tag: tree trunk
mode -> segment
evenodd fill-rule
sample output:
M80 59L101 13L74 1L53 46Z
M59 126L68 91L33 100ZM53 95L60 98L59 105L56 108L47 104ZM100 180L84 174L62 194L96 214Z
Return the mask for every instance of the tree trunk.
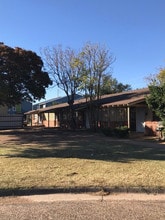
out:
M74 130L76 129L76 126L75 113L73 104L70 104L70 115L71 119L70 124L70 128Z

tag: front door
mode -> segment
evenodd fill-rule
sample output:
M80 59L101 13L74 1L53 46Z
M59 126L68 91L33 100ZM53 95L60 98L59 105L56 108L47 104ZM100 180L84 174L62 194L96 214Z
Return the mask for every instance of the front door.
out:
M137 116L136 117L136 131L139 132L144 132L145 130L144 124L145 118L145 111L146 113L145 108L141 107L140 107L136 109Z
M136 108L135 107L131 107L130 110L130 130L132 131L136 131Z

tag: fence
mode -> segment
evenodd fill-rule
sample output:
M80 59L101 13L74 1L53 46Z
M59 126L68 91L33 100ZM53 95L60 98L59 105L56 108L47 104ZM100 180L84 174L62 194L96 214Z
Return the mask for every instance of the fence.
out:
M22 128L23 126L23 115L21 114L17 115L10 115L4 116L0 115L0 129L9 129L18 128Z

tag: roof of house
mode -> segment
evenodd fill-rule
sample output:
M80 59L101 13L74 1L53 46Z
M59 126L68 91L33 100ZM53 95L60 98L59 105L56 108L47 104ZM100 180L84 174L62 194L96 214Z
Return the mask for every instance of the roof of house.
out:
M141 89L129 91L120 93L114 94L104 99L102 106L103 107L108 106L106 107L115 106L129 106L137 104L145 101L147 95L149 95L149 89L147 88L143 89Z
M134 105L141 102L145 101L145 97L149 94L149 89L147 88L143 88L145 89L140 89L127 91L113 94L103 95L99 101L99 105L102 107L119 106L129 106ZM61 108L65 108L69 106L68 103L60 103L62 104L58 104L44 108L30 111L25 113L26 114L33 114L43 112L48 112ZM86 98L82 98L82 99L75 100L74 104L75 108L81 108L85 104L87 103Z

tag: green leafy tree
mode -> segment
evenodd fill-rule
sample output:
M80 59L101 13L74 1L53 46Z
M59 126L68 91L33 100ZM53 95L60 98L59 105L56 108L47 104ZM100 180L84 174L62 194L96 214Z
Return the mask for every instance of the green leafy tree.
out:
M150 91L150 95L146 98L148 105L163 122L165 122L165 69L160 69L160 72L158 74L151 76L148 78L149 82L149 86L148 86Z
M128 84L123 84L118 82L116 78L114 78L110 75L105 75L103 78L103 82L101 88L101 95L110 94L126 91L131 90L131 86Z
M47 87L52 84L52 83L47 72L43 71L43 63L40 57L36 53L16 47L17 48L13 48L3 44L4 43L0 43L0 105L14 105L19 103L23 100L32 101L39 100L45 97Z

